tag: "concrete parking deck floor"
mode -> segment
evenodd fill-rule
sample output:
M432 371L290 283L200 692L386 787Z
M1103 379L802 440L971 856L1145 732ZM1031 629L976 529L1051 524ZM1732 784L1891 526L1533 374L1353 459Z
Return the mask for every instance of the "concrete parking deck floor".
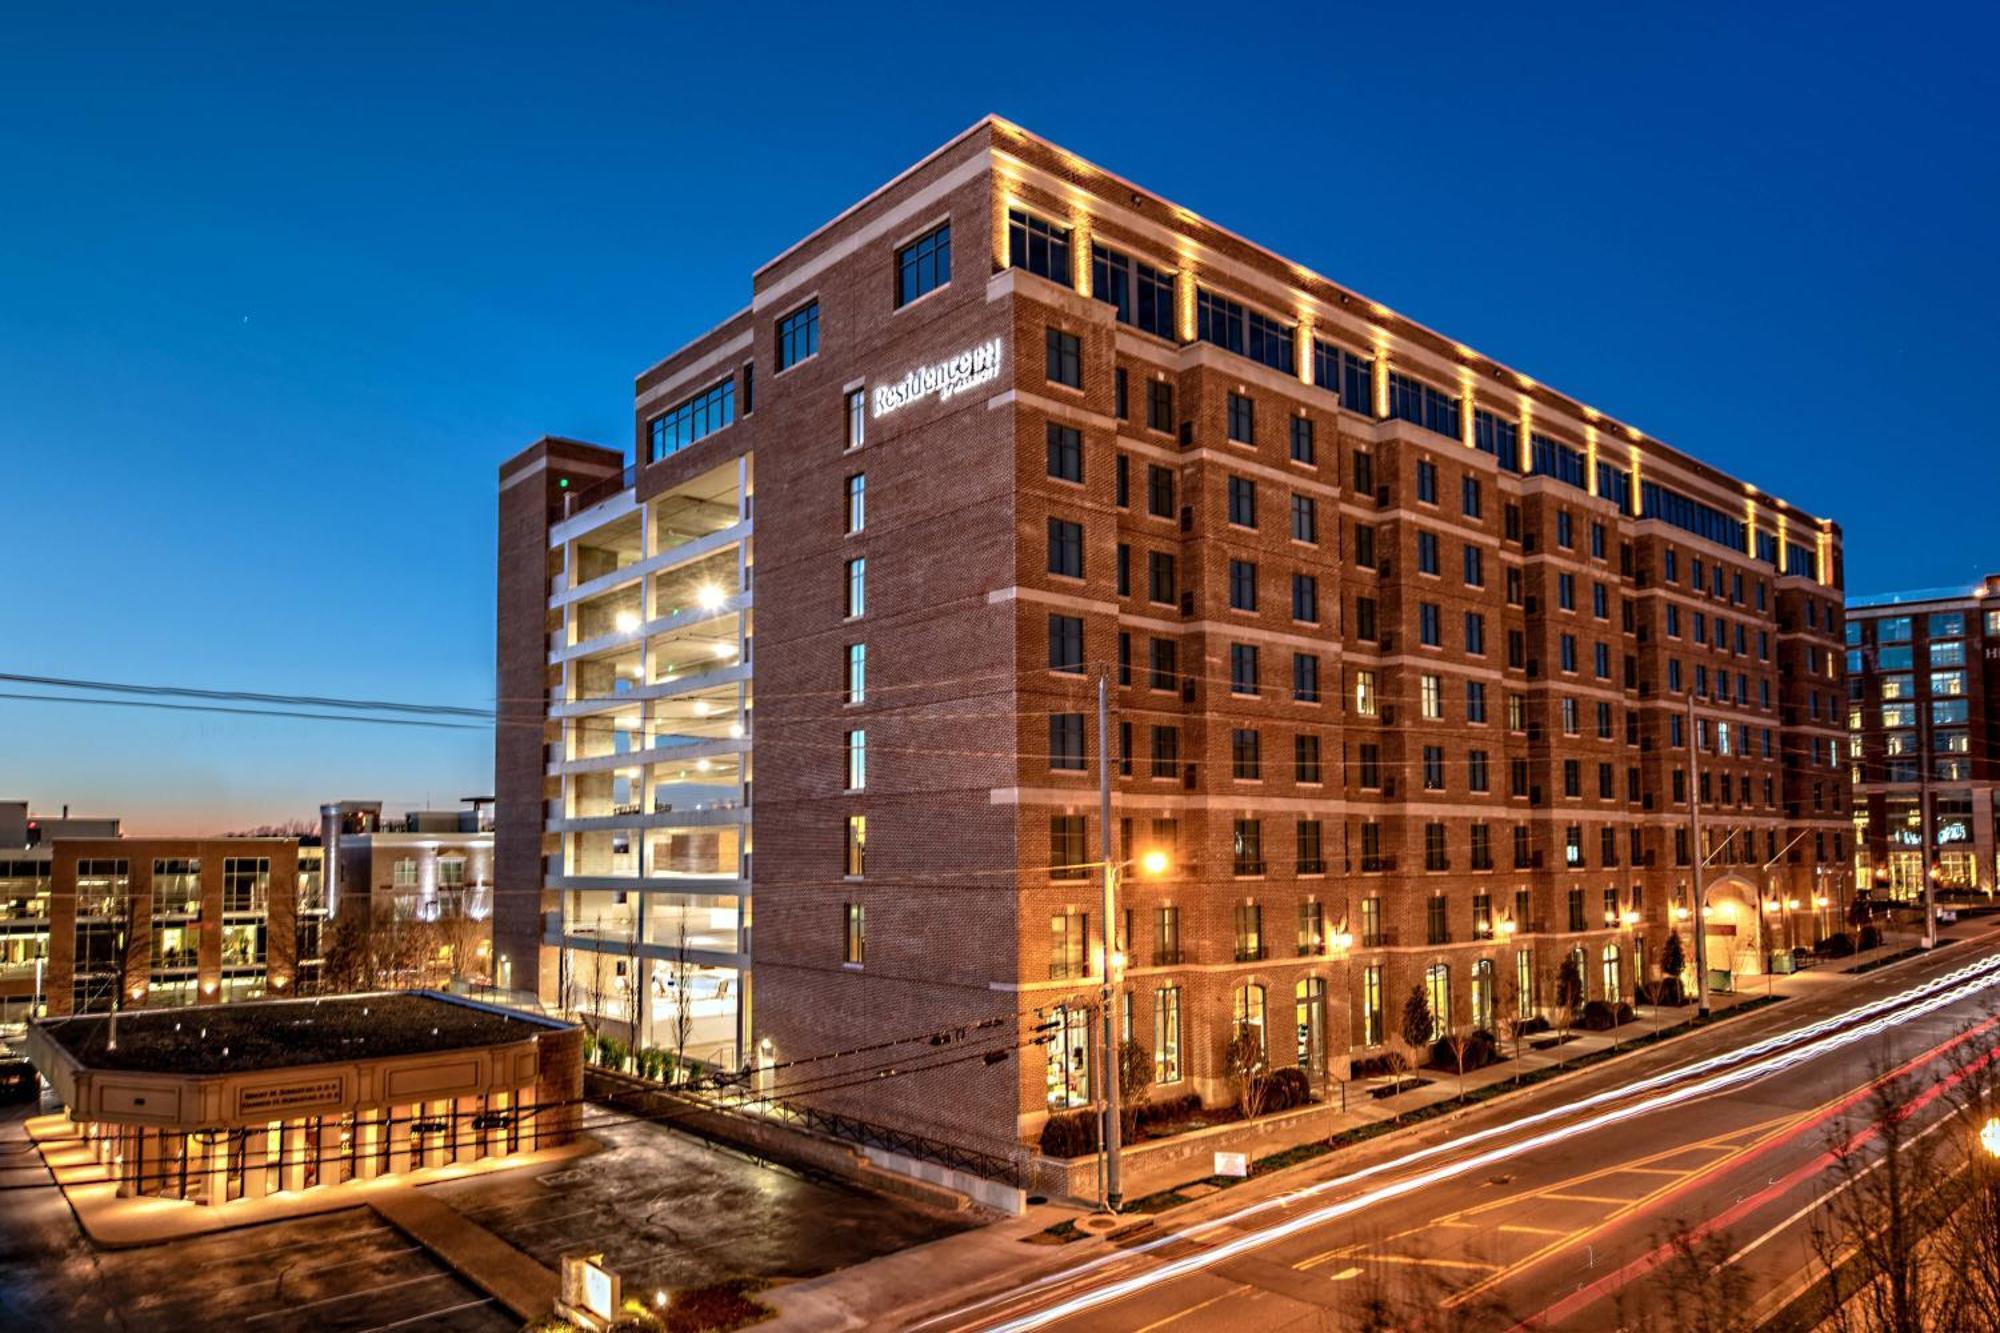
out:
M583 1249L604 1252L606 1265L621 1274L628 1294L696 1286L732 1277L808 1278L975 1227L977 1219L933 1213L828 1179L810 1178L593 1106L585 1124L602 1151L571 1164L431 1186L423 1190L552 1270L562 1253Z
M151 1247L106 1250L87 1240L60 1190L43 1188L11 1191L0 1209L0 1327L174 1333L225 1327L252 1333L383 1333L392 1327L439 1333L515 1333L523 1321L435 1261L419 1246L364 1207L251 1227ZM22 1128L23 1111L17 1108L0 1121L0 1184L46 1179ZM32 1160L32 1172L15 1169Z

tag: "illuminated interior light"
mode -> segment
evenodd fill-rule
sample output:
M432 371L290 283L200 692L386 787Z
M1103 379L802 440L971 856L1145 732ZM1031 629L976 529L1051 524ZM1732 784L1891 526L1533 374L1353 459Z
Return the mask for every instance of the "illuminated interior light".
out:
M739 722L730 724L729 731L729 735L734 739L741 739L745 734L745 729L742 723Z
M693 715L699 717L705 717L709 715L711 707L707 701L701 700L695 700L692 705Z
M629 610L621 610L615 614L614 624L619 633L628 635L637 631L643 622L637 612Z
M734 643L728 642L717 642L711 646L712 655L720 660L728 660L734 658L739 652L738 646Z
M713 583L705 583L698 588L696 595L697 604L704 610L709 611L719 610L726 600L727 595L720 586Z

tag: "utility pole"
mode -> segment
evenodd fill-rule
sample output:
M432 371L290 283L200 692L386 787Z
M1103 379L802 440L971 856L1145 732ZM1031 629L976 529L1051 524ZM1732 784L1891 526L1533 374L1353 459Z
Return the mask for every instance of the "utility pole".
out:
M1100 788L1100 855L1102 863L1103 954L1101 988L1103 1068L1098 1072L1105 1091L1106 1118L1102 1136L1106 1157L1105 1210L1116 1213L1122 1202L1120 1159L1122 1134L1120 1096L1121 1054L1116 1027L1116 990L1114 982L1117 929L1116 877L1118 870L1112 835L1111 750L1108 709L1108 671L1101 671L1098 685L1097 718Z
M1700 840L1699 785L1699 765L1694 692L1689 690L1687 702L1687 744L1689 759L1688 797L1691 847L1689 861L1694 866L1693 889L1694 958L1697 975L1697 1012L1700 1019L1710 1016L1706 939L1705 866Z
M1921 868L1924 921L1923 948L1935 949L1937 918L1935 894L1934 834L1930 780L1932 758L1929 719L1930 699L1926 697L1912 699L1917 715Z

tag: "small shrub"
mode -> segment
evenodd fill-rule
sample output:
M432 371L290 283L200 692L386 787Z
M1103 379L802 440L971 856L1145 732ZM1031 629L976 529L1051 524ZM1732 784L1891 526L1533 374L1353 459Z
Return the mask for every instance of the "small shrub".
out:
M1044 1155L1055 1158L1071 1158L1097 1152L1099 1147L1098 1116L1094 1111L1082 1110L1051 1115L1043 1126L1039 1142L1040 1150Z
M1295 1067L1288 1067L1277 1070L1272 1076L1291 1089L1291 1106L1300 1106L1308 1104L1312 1099L1311 1082L1303 1070Z
M1604 1000L1589 1000L1583 1006L1575 1026L1588 1031L1602 1031L1610 1029L1615 1025L1616 1017L1611 1007Z
M1871 923L1861 927L1858 948L1863 951L1877 947L1882 943L1882 935L1880 929Z
M1520 1037L1526 1037L1548 1032L1551 1028L1551 1024L1545 1016L1535 1015L1518 1021L1516 1032Z
M1855 946L1851 937L1845 932L1837 932L1818 942L1814 949L1825 957L1850 957L1855 951Z
M1474 1031L1467 1042L1463 1054L1463 1071L1470 1073L1493 1062L1497 1054L1496 1044L1491 1034L1483 1031ZM1433 1067L1450 1072L1459 1070L1459 1060L1448 1038L1441 1038L1430 1047L1430 1062Z
M1621 1002L1616 1009L1616 1024L1623 1025L1634 1021L1635 1015L1632 1004Z

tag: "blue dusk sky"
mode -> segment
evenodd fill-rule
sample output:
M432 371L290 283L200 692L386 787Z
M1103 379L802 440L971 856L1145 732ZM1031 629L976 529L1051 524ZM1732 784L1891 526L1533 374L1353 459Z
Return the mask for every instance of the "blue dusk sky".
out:
M752 268L990 111L1844 526L1851 592L1971 582L2000 566L1993 389L2000 262L1992 5L1932 6L1886 18L1878 6L1356 5L1243 8L931 6L588 4L185 5L14 5L0 47L0 672L481 706L492 702L495 465L544 431L626 445L632 375L746 302ZM491 790L489 734L0 700L0 797L126 816L128 830L206 832L309 816L324 799L375 796L399 808Z

